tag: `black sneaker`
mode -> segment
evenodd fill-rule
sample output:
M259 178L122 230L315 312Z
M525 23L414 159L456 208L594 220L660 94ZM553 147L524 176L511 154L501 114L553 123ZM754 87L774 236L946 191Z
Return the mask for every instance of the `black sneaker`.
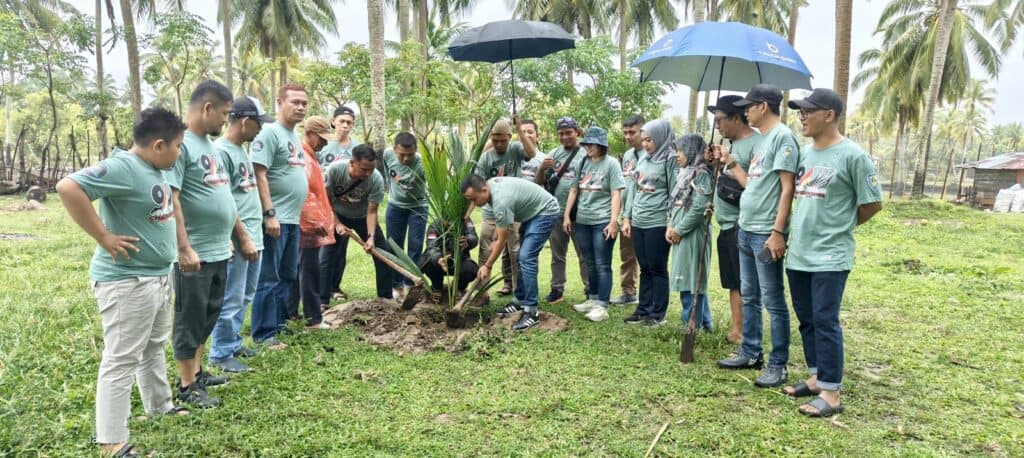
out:
M564 299L564 294L562 290L552 289L549 294L545 299L546 302L550 304L556 304L561 303Z
M222 385L228 383L229 378L225 376L215 376L204 371L200 370L196 375L196 383L200 386L205 388Z
M625 324L631 324L635 325L644 323L646 321L647 317L634 312L632 315L624 319Z
M649 316L642 324L647 327L655 327L662 326L668 322L664 318L660 319L656 319Z
M236 358L250 358L256 356L257 353L256 350L246 347L241 347L232 354Z
M729 357L722 359L717 362L718 367L724 369L761 369L763 366L763 356L759 355L755 358L749 358L737 352L733 352Z
M511 314L522 311L523 309L522 305L517 302L513 301L508 304L504 307L497 310L495 314L503 316Z
M539 318L539 313L535 312L531 313L523 310L519 320L510 328L514 331L521 331L537 325L540 323Z
M768 388L780 386L784 384L788 376L788 370L784 367L773 367L769 366L764 371L754 382L755 385L762 388Z
M179 381L176 393L176 398L183 403L200 408L210 408L218 406L220 402L219 398L209 396L206 390L197 382L190 385L186 388L182 388Z

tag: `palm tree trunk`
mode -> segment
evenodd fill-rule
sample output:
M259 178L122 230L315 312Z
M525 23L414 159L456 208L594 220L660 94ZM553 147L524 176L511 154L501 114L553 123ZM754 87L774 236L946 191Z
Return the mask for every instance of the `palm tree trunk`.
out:
M400 42L404 43L410 39L410 0L398 0L397 5L398 24L400 37Z
M384 42L384 14L382 0L367 0L371 82L371 100L370 121L372 128L372 144L375 149L381 151L386 147L385 117Z
M13 103L10 91L5 94L5 144L4 149L9 156L13 159L13 146L12 142L13 136L13 126L12 117ZM11 88L13 88L15 83L15 74L13 66L9 70L9 83Z
M708 20L717 22L719 18L718 11L718 0L709 0L708 8L709 10L709 15Z
M700 88L691 88L688 113L688 124L690 133L696 132L697 128L698 93ZM705 20L705 12L706 4L704 0L693 0L693 8L694 24L702 22Z
M844 107L848 106L847 102L849 87L849 79L851 44L852 12L852 0L836 0L835 14L836 24L835 53L835 67L834 89L838 94L843 102ZM839 132L845 134L846 115L845 111L838 121Z
M789 20L787 40L790 45L795 47L795 43L799 14L799 9L801 2L798 0L791 0L791 8ZM784 92L784 97L781 108L781 119L783 124L787 123L788 117L788 104L790 92L788 90Z
M429 44L428 30L429 10L427 0L414 0L416 4L416 17L417 29L416 27L417 40L421 45L421 53L425 60L428 56Z
M233 52L231 30L231 25L230 0L220 0L220 7L224 45L224 63L225 81L229 90L234 91L233 78Z
M936 36L935 47L931 71L929 88L925 102L925 112L920 127L920 136L921 142L915 162L915 170L911 198L919 198L924 197L924 191L928 159L931 152L932 132L936 107L951 35L954 16L957 6L957 0L943 0L940 18Z
M888 199L892 199L893 192L895 187L896 177L898 174L898 162L900 154L901 146L906 127L907 121L906 116L901 109L898 115L898 126L893 155L889 189L888 194Z
M132 106L136 120L139 119L142 112L139 51L134 22L134 12L131 0L120 0L120 4L122 16L124 36L128 55L129 71L130 95Z
M627 63L627 45L629 33L628 25L626 22L626 11L627 5L625 0L617 0L617 5L619 25L619 33L618 42L620 62L620 71L625 71Z
M95 42L96 70L97 90L100 100L99 109L97 115L97 121L96 130L99 143L99 154L100 158L106 158L109 148L109 140L107 134L106 122L108 117L107 109L107 105L105 101L105 93L104 82L105 76L103 59L102 10L102 6L103 0L95 0Z

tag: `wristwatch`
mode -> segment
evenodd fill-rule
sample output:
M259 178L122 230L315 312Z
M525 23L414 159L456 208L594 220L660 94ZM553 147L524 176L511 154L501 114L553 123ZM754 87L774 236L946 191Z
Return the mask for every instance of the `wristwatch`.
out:
M734 161L729 162L731 163L726 164L725 168L727 169L725 170L730 170L736 166L738 162Z
M276 211L273 207L269 209L264 211L263 214L264 218L275 217L276 215Z

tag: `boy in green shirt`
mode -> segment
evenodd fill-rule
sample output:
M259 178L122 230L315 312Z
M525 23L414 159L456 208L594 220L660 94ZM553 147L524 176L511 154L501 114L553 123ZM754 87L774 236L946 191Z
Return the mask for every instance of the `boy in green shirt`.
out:
M134 144L130 151L114 150L109 158L63 179L55 186L61 201L74 221L98 243L89 266L91 285L97 300L102 321L104 347L97 378L95 403L96 421L95 437L104 455L133 454L127 425L131 407L131 389L133 381L137 383L145 410L149 415L176 414L167 377L164 348L171 331L171 280L169 274L177 252L174 211L166 172L177 160L185 126L175 114L161 108L143 110L133 130ZM98 213L91 203L100 200Z
M854 227L866 222L882 209L881 192L876 171L868 154L856 144L839 133L837 121L843 113L843 102L833 90L818 88L805 99L789 101L789 107L799 111L803 135L814 141L801 152L794 201L793 226L787 270L794 310L799 320L805 358L811 375L806 381L785 388L784 392L792 397L818 396L798 409L802 414L815 417L827 417L845 410L839 399L842 382L843 360L843 339L839 313L846 281L854 262Z
M256 248L237 216L237 208L229 185L229 177L220 154L206 136L219 135L231 107L232 93L219 82L208 80L199 84L192 94L185 120L188 127L180 154L169 177L173 193L177 226L178 262L174 268L175 309L173 343L175 358L178 363L180 382L177 395L182 401L202 407L218 405L220 400L208 396L205 388L226 383L226 378L212 376L201 369L203 347L216 324L223 304L227 275L227 261L231 256L232 231L239 240L243 255L255 258Z

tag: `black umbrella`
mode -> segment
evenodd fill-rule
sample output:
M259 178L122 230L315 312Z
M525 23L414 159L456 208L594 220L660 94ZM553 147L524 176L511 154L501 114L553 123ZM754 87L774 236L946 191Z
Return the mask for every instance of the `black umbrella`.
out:
M552 23L537 21L508 20L493 22L467 30L453 39L448 48L448 53L455 61L473 61L494 63L508 61L511 70L512 82L513 114L516 114L514 71L512 61L516 59L536 57L542 57L561 50L575 48L575 38L558 25Z

